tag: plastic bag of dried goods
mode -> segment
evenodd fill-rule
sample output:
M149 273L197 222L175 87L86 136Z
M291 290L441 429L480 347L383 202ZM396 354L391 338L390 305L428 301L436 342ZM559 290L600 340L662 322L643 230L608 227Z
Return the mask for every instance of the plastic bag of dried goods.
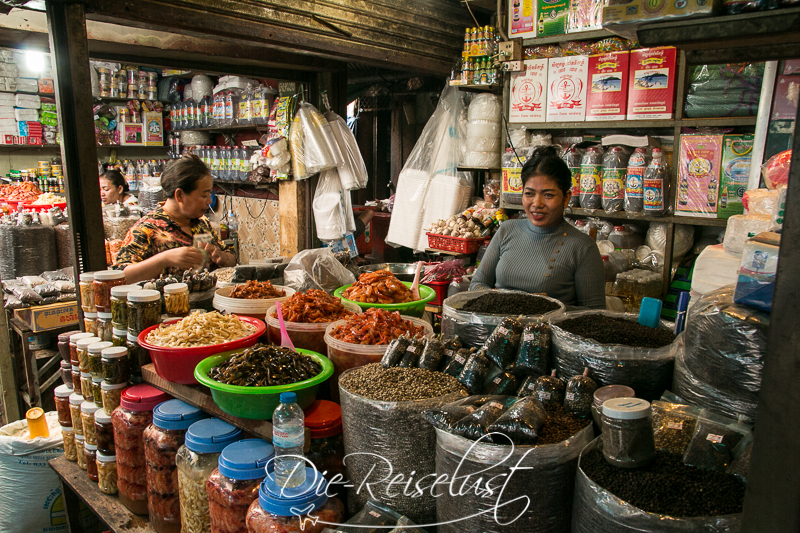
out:
M547 419L547 414L542 403L534 397L527 397L518 400L504 413L488 427L492 442L499 444L508 444L509 439L513 444L522 445L535 444L541 429ZM491 435L494 433L500 433L503 435Z

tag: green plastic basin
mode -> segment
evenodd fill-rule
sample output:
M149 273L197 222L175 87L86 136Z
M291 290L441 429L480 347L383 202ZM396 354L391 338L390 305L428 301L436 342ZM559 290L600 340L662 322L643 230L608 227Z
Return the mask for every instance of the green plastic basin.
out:
M234 354L244 350L236 350L209 357L201 361L195 368L194 375L199 383L206 386L210 389L213 400L221 410L231 415L249 419L268 420L272 418L273 412L280 402L279 395L283 392L296 392L297 402L302 409L308 408L315 399L319 385L326 380L333 374L334 366L328 358L318 353L298 348L297 352L311 357L322 366L322 372L310 379L287 385L254 387L229 385L218 382L208 377L208 373L211 368L227 360Z
M435 290L425 285L420 284L419 289L421 299L413 302L390 304L369 303L350 300L343 297L343 292L352 285L347 285L339 288L334 292L334 296L340 298L344 301L353 303L358 305L365 310L371 308L379 308L386 309L390 311L400 311L401 315L420 317L424 314L426 303L432 301L436 296ZM411 282L401 282L405 285L410 288L412 284Z

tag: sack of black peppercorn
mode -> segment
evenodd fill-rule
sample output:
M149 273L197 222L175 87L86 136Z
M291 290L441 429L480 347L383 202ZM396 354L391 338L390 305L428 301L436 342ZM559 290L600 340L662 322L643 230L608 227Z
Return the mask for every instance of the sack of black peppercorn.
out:
M502 372L490 378L483 390L483 394L496 395L515 395L519 387L519 383L517 377L513 374L509 372Z
M421 368L433 371L438 370L445 356L445 344L439 337L433 337L427 339L421 355L420 356L417 364L418 368Z
M653 427L656 450L664 450L683 456L695 432L702 410L697 407L661 401L653 401L652 405Z
M533 396L543 403L545 407L556 406L560 406L564 403L566 386L563 381L556 377L556 372L554 369L550 376L541 376L534 378L530 376L523 382L517 394L518 397Z

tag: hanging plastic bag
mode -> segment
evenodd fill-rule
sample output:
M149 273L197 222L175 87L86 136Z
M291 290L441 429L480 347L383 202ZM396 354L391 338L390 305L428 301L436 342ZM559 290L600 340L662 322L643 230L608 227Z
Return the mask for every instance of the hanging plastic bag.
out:
M306 102L300 104L292 126L294 128L298 122L302 129L302 157L307 175L310 176L335 167L344 161L335 143L329 124L316 108Z
M347 190L356 190L366 187L368 180L368 175L366 167L354 135L347 125L346 121L340 116L332 111L328 111L325 116L329 124L337 144L343 156L343 162L338 168L343 187Z
M316 189L312 205L318 238L324 241L341 239L347 232L347 222L345 216L345 206L343 190L336 169L324 171L321 175Z

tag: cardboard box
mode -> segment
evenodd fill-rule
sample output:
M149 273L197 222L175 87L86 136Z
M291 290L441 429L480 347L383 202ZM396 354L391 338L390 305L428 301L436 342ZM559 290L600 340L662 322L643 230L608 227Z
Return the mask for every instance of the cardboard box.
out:
M593 55L589 57L588 73L587 78L588 82L587 97L586 121L626 120L630 53L627 51Z
M509 0L509 38L530 38L536 36L536 10L537 0Z
M144 144L147 146L164 146L163 116L161 112L144 112L142 118L144 127Z
M723 134L696 134L694 135L681 135L678 174L678 186L675 212L677 216L689 216L711 218L716 218L719 192L720 166L722 156Z
M630 64L628 88L627 120L648 120L671 119L674 112L677 70L676 66L677 50L673 47L648 48L630 51Z
M547 122L578 121L585 121L588 66L589 56L570 56L561 58L549 58L547 106Z
M16 318L26 324L34 333L51 330L78 324L79 317L78 312L78 305L77 301L72 301L40 306L35 306L28 308L15 310L14 314Z
M663 1L653 2L649 0L609 0L608 5L602 8L602 25L619 24L627 24L635 22L645 22L675 18L698 17L713 15L722 3L718 0L691 0L671 2Z
M749 175L754 138L753 134L741 134L739 135L725 135L723 139L723 145L720 169L719 194L717 213L717 218L726 219L733 215L743 214L742 198L748 186Z
M576 33L602 29L602 13L603 7L606 3L606 0L570 0L567 33Z
M569 14L570 4L570 0L537 0L536 25L536 36L539 37L559 35L563 35L567 33L567 25Z
M120 141L122 145L137 145L141 146L144 145L143 130L143 124L139 123L121 123L117 125L120 133Z
M509 113L509 123L533 123L546 122L546 95L548 84L548 59L524 60L524 72L512 74L510 83L511 93L509 101L510 106Z

